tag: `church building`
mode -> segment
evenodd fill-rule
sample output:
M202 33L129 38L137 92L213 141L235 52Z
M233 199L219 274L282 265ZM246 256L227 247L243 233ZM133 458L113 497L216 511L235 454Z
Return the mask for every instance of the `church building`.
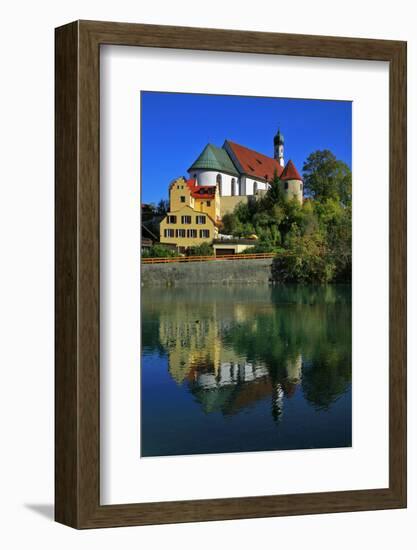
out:
M179 177L171 183L169 188L170 210L160 224L160 243L174 244L182 250L206 242L211 243L218 235L223 215L234 210L237 204L258 198L266 193L273 178L277 174L285 197L289 200L294 199L303 204L303 181L297 169L290 159L285 165L284 156L284 137L279 129L273 140L274 157L270 157L229 140L225 141L221 148L208 143L188 170L189 178Z
M303 188L302 179L292 161L290 159L285 165L284 154L284 137L279 129L273 140L274 148L274 156L270 157L239 144L226 140L221 148L208 143L201 153L188 170L190 178L195 179L198 185L207 186L218 186L220 197L239 196L252 196L267 189L276 172L283 185L284 194L289 198L296 198L301 204L303 196Z

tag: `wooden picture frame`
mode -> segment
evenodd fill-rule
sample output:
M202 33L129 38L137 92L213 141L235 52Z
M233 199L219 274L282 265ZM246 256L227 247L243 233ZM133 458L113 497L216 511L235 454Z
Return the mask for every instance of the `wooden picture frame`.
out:
M77 21L56 29L56 331L55 478L56 486L55 517L57 521L75 528L92 528L309 514L402 508L406 506L406 42L268 33L87 21ZM389 488L378 489L185 501L114 505L100 505L99 490L100 485L99 448L100 443L99 264L99 58L100 46L105 44L297 56L384 61L389 62L389 136L391 152L389 175L389 263Z

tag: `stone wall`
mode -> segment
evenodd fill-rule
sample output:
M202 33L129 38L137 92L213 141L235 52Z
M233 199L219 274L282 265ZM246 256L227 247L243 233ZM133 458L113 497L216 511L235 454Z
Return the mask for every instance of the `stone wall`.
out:
M203 262L183 263L178 262L157 264L142 264L141 269L141 286L180 286L198 284L268 284L271 276L272 257L271 259L241 260L219 260Z
M232 213L237 204L242 203L248 203L248 197L243 195L237 195L235 196L220 196L220 213L221 217L228 213Z

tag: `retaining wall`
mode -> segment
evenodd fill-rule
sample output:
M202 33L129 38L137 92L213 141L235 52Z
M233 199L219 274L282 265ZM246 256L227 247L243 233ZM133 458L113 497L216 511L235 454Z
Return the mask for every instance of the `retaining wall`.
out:
M272 257L267 259L260 259L232 261L222 260L202 262L184 263L152 264L142 264L141 269L141 282L142 286L180 286L194 284L265 284L269 283L271 276Z

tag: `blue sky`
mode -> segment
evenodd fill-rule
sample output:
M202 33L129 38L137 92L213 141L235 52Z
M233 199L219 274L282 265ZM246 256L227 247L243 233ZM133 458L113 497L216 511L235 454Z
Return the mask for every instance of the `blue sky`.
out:
M168 198L168 185L175 178L187 174L187 170L208 142L221 146L228 139L269 156L273 156L273 139L278 127L285 136L285 162L291 158L300 172L309 153L319 149L330 149L338 158L351 166L351 102L232 96L151 92L141 92L142 117L141 124L141 140L142 202L149 203Z

